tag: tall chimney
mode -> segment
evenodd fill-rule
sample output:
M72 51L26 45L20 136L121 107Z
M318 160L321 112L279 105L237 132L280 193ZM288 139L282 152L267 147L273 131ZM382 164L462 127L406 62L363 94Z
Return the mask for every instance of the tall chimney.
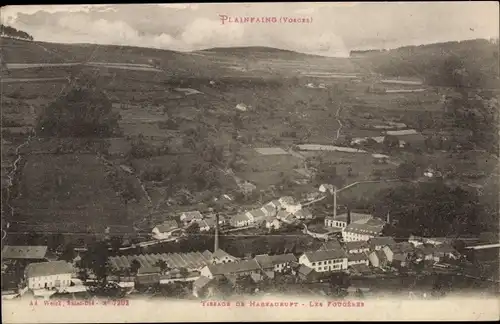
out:
M214 247L214 254L219 248L219 214L217 211L215 214L215 222L216 220L215 229Z
M386 217L386 222L389 226L390 222L390 211L388 211Z
M333 215L334 219L336 219L337 213L337 188L335 187L333 188L334 208Z
M351 213L349 205L347 208L347 224L348 226L351 222Z

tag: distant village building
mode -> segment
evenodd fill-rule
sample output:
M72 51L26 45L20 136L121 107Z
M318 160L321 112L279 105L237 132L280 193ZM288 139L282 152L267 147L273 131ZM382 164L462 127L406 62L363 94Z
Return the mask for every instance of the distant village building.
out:
M348 261L346 253L341 249L337 249L333 250L325 250L309 252L305 252L299 259L299 263L313 269L317 272L340 271L347 270L348 266Z
M241 261L209 265L205 266L201 271L201 276L204 276L210 279L223 276L229 275L240 276L256 274L261 272L260 266L255 259Z
M265 204L261 209L265 216L267 217L271 216L272 217L276 216L278 209L272 205L268 204Z
M179 230L179 226L177 222L174 220L168 220L154 227L152 231L153 235L156 239L166 239L172 237L174 232Z
M333 216L329 216L325 217L325 226L328 227L336 227L341 228L343 229L347 227L348 223L348 213L341 213L343 214L339 214L335 217ZM350 214L351 218L350 222L353 223L365 223L369 220L373 218L373 216L369 214L351 212Z
M295 218L301 220L307 220L312 219L314 218L312 213L309 209L303 208L294 213Z
M374 237L381 236L383 229L386 223L377 219L371 219L364 223L352 223L350 224L342 230L342 236L345 242L356 241L367 241Z
M230 221L229 222L231 226L236 227L242 227L249 226L253 224L253 219L246 213L240 213L235 215L230 219Z
M189 224L194 221L203 219L203 215L198 211L191 211L189 212L185 212L180 215L180 221L184 223L185 225Z
M229 254L221 249L219 249L213 253L212 256L211 260L211 264L219 264L224 263L235 262L239 261L239 259Z
M265 212L260 209L254 209L246 213L251 220L252 218L252 222L258 224L264 222L266 216Z
M54 288L61 289L65 287L70 286L72 277L74 270L72 265L65 261L48 261L50 262L30 263L25 269L25 277L28 289L34 290L39 289L49 289Z
M2 250L2 260L23 260L32 262L41 261L45 261L48 253L48 246L19 246L5 245Z
M292 262L297 262L297 259L292 252L287 254L273 255L271 256L267 254L258 255L254 258L258 263L264 271L269 270L276 272L281 272L285 270Z
M135 255L117 256L110 257L108 260L112 268L116 270L121 270L130 269L133 260L137 260L143 268L148 269L155 268L159 270L157 263L161 260L165 261L168 267L172 269L176 269L185 268L192 271L199 270L208 264L212 264L212 253L207 250L202 253L198 252L180 253L156 253Z
M369 265L369 261L368 257L366 253L348 253L348 267L350 267L356 265L363 264L368 266Z
M382 250L377 250L379 251L374 251L369 254L368 258L372 267L377 268L386 268L388 264L387 256L386 255Z
M382 249L383 247L387 246L391 246L396 244L395 240L391 237L373 237L367 242L370 246L370 250L374 251L378 251Z
M287 212L291 213L295 213L300 210L301 210L302 207L300 203L294 201L293 197L288 196L284 196L279 199L279 203L281 204L282 208L284 208Z
M265 222L265 227L268 229L274 229L276 230L281 228L281 222L277 218L270 216L266 218Z
M351 242L346 242L345 245L345 249L347 253L352 254L358 254L368 252L370 251L370 247L367 241L353 241Z

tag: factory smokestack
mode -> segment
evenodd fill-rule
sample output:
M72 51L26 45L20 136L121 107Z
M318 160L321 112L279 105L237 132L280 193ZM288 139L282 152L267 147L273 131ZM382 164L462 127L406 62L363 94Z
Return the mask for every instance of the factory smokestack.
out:
M334 207L333 216L335 220L337 216L337 188L335 187L333 187L333 195L334 201L334 205L333 209Z
M390 222L390 211L388 211L386 217L386 222L389 226Z
M350 225L351 223L351 211L349 205L347 208L347 225Z
M217 211L215 214L215 230L214 247L214 254L219 248L219 214Z

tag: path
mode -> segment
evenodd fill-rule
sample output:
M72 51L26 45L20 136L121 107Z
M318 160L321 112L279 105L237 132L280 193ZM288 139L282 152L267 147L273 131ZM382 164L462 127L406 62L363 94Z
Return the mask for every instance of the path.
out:
M340 106L337 111L335 115L337 121L339 125L339 128L337 129L336 136L335 140L338 140L341 134L341 131L343 127L343 125L340 118L340 112L342 111L343 107L344 106Z

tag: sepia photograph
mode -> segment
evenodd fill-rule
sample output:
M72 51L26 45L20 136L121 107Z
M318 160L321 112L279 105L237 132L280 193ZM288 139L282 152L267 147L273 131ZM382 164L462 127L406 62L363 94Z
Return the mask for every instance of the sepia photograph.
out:
M1 209L2 323L72 323L325 321L475 321L500 319L500 145L499 2L375 2L201 3L82 5L15 5L0 7Z

